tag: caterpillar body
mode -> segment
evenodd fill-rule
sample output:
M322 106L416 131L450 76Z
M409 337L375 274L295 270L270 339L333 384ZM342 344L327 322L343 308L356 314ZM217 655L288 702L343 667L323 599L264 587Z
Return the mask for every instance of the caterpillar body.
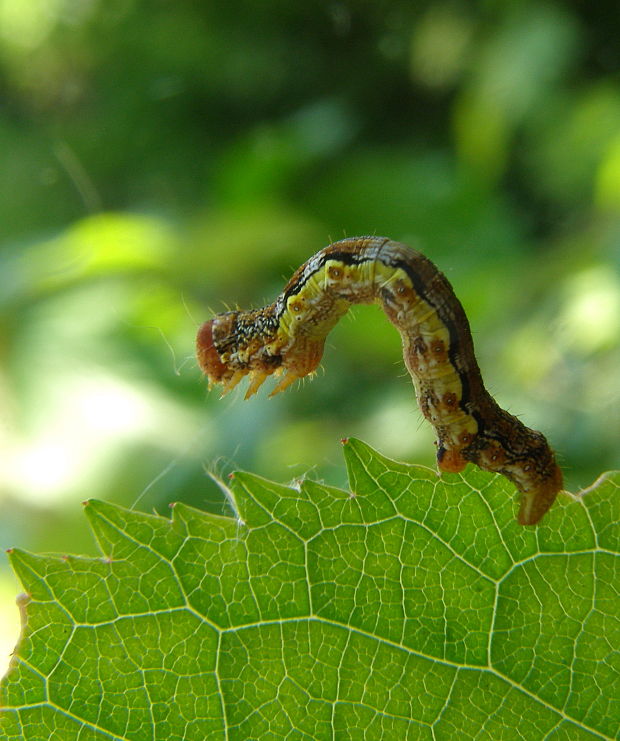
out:
M323 248L296 271L274 304L252 311L232 311L216 315L201 326L197 336L197 359L210 384L222 384L226 394L247 374L251 380L245 398L252 396L271 373L281 376L271 395L284 390L293 382L315 371L321 359L327 334L354 303L379 303L402 337L404 361L412 379L421 411L435 429L437 437L437 460L440 471L460 472L469 461L488 471L500 473L513 482L522 495L518 521L523 525L536 524L549 509L563 485L562 473L544 436L501 408L485 388L476 359L468 320L447 279L427 257L407 246L381 237L358 237L341 240Z

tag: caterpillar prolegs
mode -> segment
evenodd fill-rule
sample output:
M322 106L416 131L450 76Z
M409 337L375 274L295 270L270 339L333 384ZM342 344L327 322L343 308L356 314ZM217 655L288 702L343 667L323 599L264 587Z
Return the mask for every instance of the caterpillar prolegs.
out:
M219 314L202 325L197 336L197 359L210 384L222 384L226 394L246 375L251 378L245 398L252 396L271 373L281 376L271 395L284 390L294 381L315 371L321 359L327 334L354 303L379 303L401 335L405 365L411 375L422 414L432 423L437 435L437 460L440 471L459 472L471 461L484 470L500 473L513 482L522 495L518 521L523 525L536 524L550 507L563 486L562 473L544 436L501 408L485 389L475 355L468 319L448 280L427 257L403 244L379 237L348 238L323 248L298 269L273 304L253 311L232 311Z

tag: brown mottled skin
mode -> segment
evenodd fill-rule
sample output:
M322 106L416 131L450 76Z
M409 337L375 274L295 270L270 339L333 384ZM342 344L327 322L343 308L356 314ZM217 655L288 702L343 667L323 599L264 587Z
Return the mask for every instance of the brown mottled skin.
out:
M272 395L318 368L327 334L353 303L379 303L402 336L404 361L411 375L422 412L437 431L437 464L442 471L459 472L471 461L483 469L505 475L523 495L518 520L522 525L535 525L550 508L563 485L563 476L544 435L525 426L521 421L501 408L485 389L475 356L468 320L447 279L427 257L409 247L381 237L357 237L330 244L312 257L297 270L274 303L259 310L221 313L202 325L197 335L197 358L211 384L222 384L225 394L246 375L251 376L246 398L252 395L270 374L282 375Z

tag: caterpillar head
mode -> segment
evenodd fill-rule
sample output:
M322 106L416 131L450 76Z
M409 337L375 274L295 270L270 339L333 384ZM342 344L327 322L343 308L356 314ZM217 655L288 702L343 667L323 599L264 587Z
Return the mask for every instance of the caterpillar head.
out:
M215 346L213 336L213 326L216 319L211 319L203 324L199 329L196 340L197 359L200 367L207 377L210 384L220 383L226 380L231 373L227 365L223 363Z

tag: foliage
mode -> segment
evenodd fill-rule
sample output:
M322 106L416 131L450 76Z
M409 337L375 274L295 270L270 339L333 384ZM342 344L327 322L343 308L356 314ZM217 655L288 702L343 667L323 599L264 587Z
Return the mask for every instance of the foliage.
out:
M544 738L580 740L616 737L620 729L620 674L614 657L620 648L618 597L620 477L610 477L580 501L563 499L537 528L522 528L515 523L512 492L504 479L476 471L440 478L430 469L391 462L355 439L344 445L352 492L344 492L307 480L291 489L247 473L234 474L228 494L235 517L217 517L178 503L170 520L90 500L85 512L105 558L50 557L12 551L11 560L30 596L23 603L26 622L14 666L1 688L5 710L0 725L6 741L44 739L181 739L228 738L365 739Z
M420 419L402 364L397 337L379 312L361 307L331 335L324 362L325 374L281 398L220 401L206 390L192 356L196 325L226 305L257 306L275 297L296 266L331 240L368 231L419 246L447 274L469 315L484 379L498 401L553 442L572 492L590 484L602 470L619 467L620 407L620 281L620 52L616 3L510 2L465 3L451 0L285 3L274 0L196 3L147 2L143 0L0 0L0 192L0 544L35 551L94 552L75 503L89 496L162 513L173 500L221 513L225 505L220 491L204 474L205 466L223 475L237 466L283 481L309 473L334 486L344 485L337 441L345 435L360 435L391 457L430 464L433 458L430 429ZM6 559L0 559L0 665L18 636L13 582Z

